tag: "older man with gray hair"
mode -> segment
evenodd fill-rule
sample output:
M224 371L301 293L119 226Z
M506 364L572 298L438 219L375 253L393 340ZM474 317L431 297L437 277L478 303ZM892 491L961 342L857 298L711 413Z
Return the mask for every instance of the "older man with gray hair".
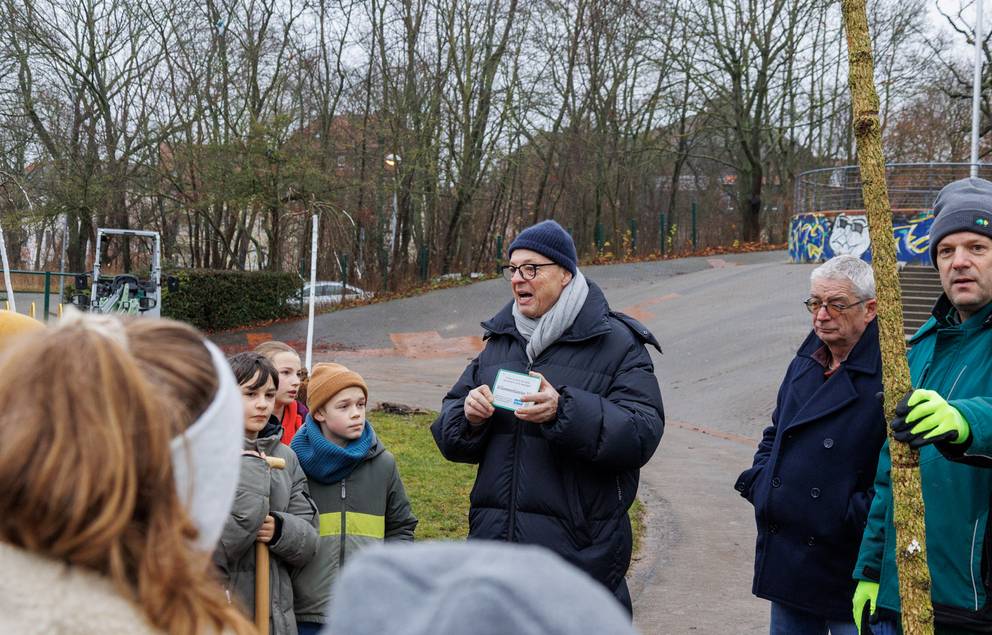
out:
M752 466L739 476L735 487L755 508L757 535L753 594L771 601L770 634L856 634L849 601L856 585L851 577L873 493L873 480L886 425L877 393L882 390L881 360L876 319L875 283L871 267L856 256L837 256L812 271L809 298L803 303L812 315L812 330L797 352L780 387L771 425L765 429Z

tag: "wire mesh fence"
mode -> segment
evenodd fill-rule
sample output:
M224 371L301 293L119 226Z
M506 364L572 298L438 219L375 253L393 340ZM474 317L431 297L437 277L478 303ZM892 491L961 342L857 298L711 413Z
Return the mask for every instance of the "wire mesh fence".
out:
M892 210L929 210L939 190L947 183L970 176L971 163L902 163L886 165L886 178ZM800 174L797 181L795 207L795 213L824 213L863 210L862 185L858 165L813 170ZM992 164L979 164L977 176L992 180Z
M796 187L795 212L789 222L789 252L793 262L821 262L835 255L847 254L871 260L871 243L862 194L859 166L841 166L810 171L799 174ZM897 259L906 264L929 264L929 230L933 221L932 206L938 192L950 182L970 176L972 164L967 163L908 163L886 165L886 178L891 206ZM979 164L977 176L992 180L992 164Z

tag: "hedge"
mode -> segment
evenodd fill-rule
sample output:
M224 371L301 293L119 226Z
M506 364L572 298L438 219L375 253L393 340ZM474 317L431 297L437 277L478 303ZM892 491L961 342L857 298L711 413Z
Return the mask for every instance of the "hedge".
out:
M163 272L162 287L162 316L187 322L201 329L213 331L233 328L258 322L302 315L301 303L293 303L292 299L300 297L302 284L297 274L261 271L231 271L196 269L186 269L177 271ZM179 279L179 290L171 294L166 287L166 275L173 275Z

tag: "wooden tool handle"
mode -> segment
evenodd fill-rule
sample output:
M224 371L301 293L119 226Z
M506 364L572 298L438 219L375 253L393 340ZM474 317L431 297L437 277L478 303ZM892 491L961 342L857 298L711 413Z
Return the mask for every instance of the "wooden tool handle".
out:
M270 603L270 595L269 582L270 566L268 545L261 542L256 542L255 600L255 623L260 635L268 635L269 631Z
M269 635L270 602L270 590L269 586L270 568L269 552L267 544L262 542L256 542L255 602L255 623L260 635ZM265 460L271 469L285 469L286 463L282 457L266 456Z

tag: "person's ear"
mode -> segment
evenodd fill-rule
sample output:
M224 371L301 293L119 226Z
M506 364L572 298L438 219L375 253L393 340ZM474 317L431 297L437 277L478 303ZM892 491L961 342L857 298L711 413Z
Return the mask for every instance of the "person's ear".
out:
M314 420L320 423L325 423L325 416L323 412L323 407L311 411L311 415Z
M865 302L866 316L866 322L869 322L876 317L877 313L877 299L873 298Z
M563 275L562 278L562 287L566 286L570 283L573 278L573 274L566 269L562 268Z

